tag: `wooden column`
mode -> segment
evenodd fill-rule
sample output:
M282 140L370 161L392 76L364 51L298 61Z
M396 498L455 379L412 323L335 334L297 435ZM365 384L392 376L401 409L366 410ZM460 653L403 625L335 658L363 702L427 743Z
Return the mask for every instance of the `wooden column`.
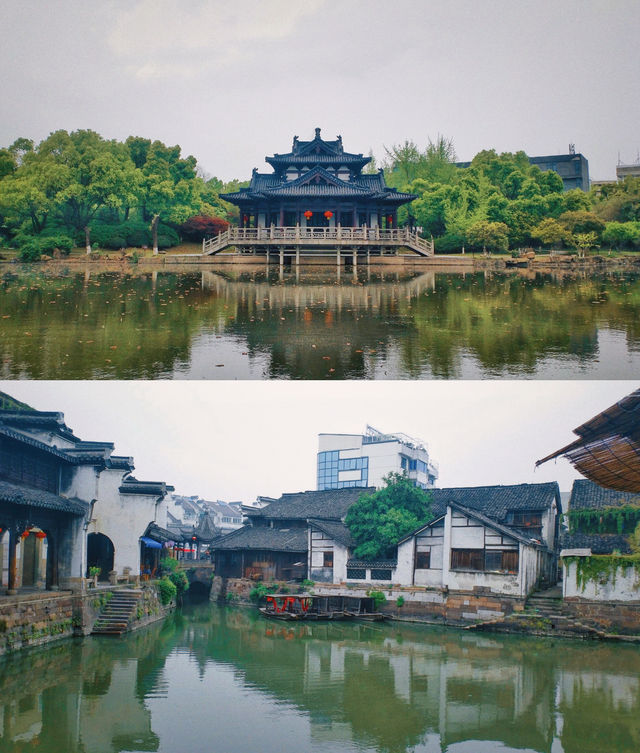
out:
M279 223L280 227L284 227L284 210L281 206L280 212Z
M7 595L13 595L17 594L17 573L16 550L18 534L16 524L12 524L9 528L9 551L8 574L8 580Z

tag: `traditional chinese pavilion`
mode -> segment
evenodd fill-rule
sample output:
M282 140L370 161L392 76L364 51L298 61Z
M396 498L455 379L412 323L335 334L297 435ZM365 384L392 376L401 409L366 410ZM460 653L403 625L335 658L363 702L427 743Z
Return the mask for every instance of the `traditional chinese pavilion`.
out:
M240 210L240 228L298 227L303 228L363 228L396 229L398 207L415 199L417 195L400 192L386 185L382 170L375 173L362 173L363 168L371 161L370 157L344 151L341 136L331 141L323 140L317 127L313 141L301 141L294 135L291 152L284 154L275 154L265 159L273 168L273 173L261 173L254 169L249 186L231 194L223 194L222 198L238 206Z

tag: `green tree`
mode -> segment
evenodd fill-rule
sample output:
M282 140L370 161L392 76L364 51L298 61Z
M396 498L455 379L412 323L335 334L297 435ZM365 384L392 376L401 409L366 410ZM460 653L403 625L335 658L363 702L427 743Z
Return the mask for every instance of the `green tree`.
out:
M354 556L363 559L374 559L390 556L398 542L402 537L430 521L432 516L429 494L417 486L403 474L391 473L384 480L385 487L370 494L363 494L348 510L345 521L355 542Z
M385 171L389 185L400 188L407 186L413 181L421 176L421 168L424 164L424 156L417 145L411 140L405 140L403 144L395 144L390 148L384 147L386 156L385 163Z
M543 246L550 247L561 247L565 245L569 245L571 241L571 233L561 224L556 220L552 218L546 218L539 223L531 232L532 237L540 241Z
M499 222L490 222L485 220L481 220L470 226L466 233L467 241L471 246L482 247L484 253L488 249L500 251L506 251L508 248L508 235L509 229L505 223Z
M141 210L145 219L151 221L154 254L158 254L158 228L161 220L179 225L198 213L202 205L202 196L204 189L204 182L196 174L196 161L194 157L181 158L179 146L168 147L158 141L154 141L148 148L145 161L141 168Z
M598 238L605 227L605 223L592 212L583 210L576 210L574 211L565 211L558 217L558 221L571 233L595 233Z
M602 240L604 244L617 248L621 248L630 247L634 245L640 245L640 222L608 222L602 234Z

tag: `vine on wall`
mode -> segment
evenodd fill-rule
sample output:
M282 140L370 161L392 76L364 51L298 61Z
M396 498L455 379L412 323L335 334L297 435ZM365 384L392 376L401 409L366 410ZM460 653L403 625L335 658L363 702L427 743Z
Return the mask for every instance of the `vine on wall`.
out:
M640 502L635 501L621 506L610 506L597 509L589 509L569 511L566 515L571 533L616 533L620 535L631 533L640 522Z
M640 554L625 555L615 554L609 555L593 555L586 557L570 556L563 559L567 567L572 563L576 563L576 583L583 593L588 582L595 582L603 586L609 582L615 587L618 570L620 569L624 575L629 569L633 569L640 579Z

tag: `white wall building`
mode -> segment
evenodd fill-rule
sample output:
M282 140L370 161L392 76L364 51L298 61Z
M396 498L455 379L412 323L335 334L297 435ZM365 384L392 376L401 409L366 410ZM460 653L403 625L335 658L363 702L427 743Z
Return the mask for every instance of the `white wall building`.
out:
M431 461L426 445L422 441L403 434L384 434L367 425L364 435L347 434L320 434L317 461L317 490L373 486L382 487L384 477L393 472L404 473L422 488L434 488L438 475L437 465Z

